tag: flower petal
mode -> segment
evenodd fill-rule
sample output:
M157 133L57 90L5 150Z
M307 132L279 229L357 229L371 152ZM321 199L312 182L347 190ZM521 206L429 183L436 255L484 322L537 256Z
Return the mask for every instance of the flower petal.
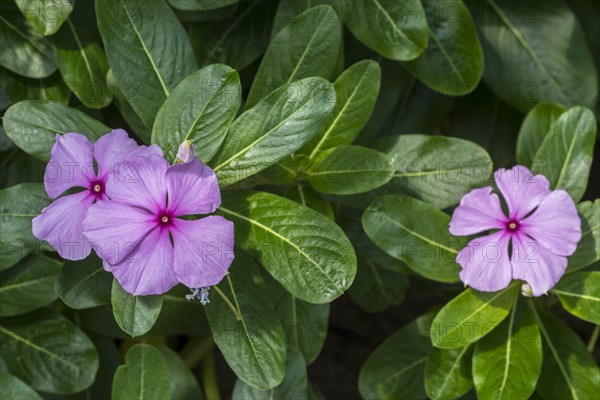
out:
M546 196L550 193L548 180L542 175L533 175L529 169L523 166L516 166L511 169L499 169L493 174L498 187L505 199L509 210L509 216L511 219L520 220L537 207Z
M178 280L182 283L191 288L206 287L218 284L226 274L234 258L233 248L234 244L234 230L233 223L220 216L211 216L197 220L174 220L171 232L173 239L175 255L174 269Z
M91 247L87 239L83 234L83 221L89 209L95 198L88 190L82 192L62 197L56 200L47 207L43 209L41 214L32 220L32 230L35 237L41 240L47 241L59 254L62 258L70 260L78 260L86 258L91 253Z
M46 168L44 176L44 182L46 191L51 198L56 198L67 190L74 187L89 187L89 181L95 177L93 165L93 154L92 145L86 137L77 133L68 133L62 136L58 134L56 136L56 141L51 150L51 158Z
M117 200L128 205L140 207L144 208L154 213L162 212L166 207L166 201L167 187L165 177L165 173L169 166L167 161L160 156L153 155L146 157L133 156L120 163L114 177L114 181L106 185L106 193L111 200Z
M533 214L521 222L521 227L523 232L536 240L544 247L555 254L563 256L568 256L574 253L581 238L581 221L575 205L573 201L567 192L563 190L555 190L545 197Z
M536 241L524 235L515 235L513 238L513 247L511 263L512 263L513 278L523 280L531 286L534 296L539 296L545 293L555 285L565 272L567 265L567 257L554 254L548 249Z
M467 246L458 253L456 261L461 265L462 269L460 273L461 280L467 285L480 291L489 292L497 291L503 289L508 286L511 280L511 266L509 257L508 246L510 237L503 231L499 231L495 233L475 239L469 242Z
M84 234L91 243L99 257L111 264L117 264L125 259L135 248L146 235L157 226L156 216L148 213L138 208L132 207L117 201L112 200L97 202L91 206L83 223Z
M175 216L198 214L208 214L213 212L217 209L221 202L220 192L216 176L212 169L201 162L198 158L194 158L191 162L173 165L168 169L166 176L168 189L169 209Z
M492 229L502 229L507 219L502 210L498 196L492 192L492 187L486 187L475 189L463 196L459 205L455 210L450 221L449 230L451 234L458 236L464 236L473 234Z
M168 229L158 227L153 230L142 240L137 248L124 259L121 263L112 265L112 272L122 287L128 292L135 295L153 295L165 293L178 283L173 270L173 248L170 241Z

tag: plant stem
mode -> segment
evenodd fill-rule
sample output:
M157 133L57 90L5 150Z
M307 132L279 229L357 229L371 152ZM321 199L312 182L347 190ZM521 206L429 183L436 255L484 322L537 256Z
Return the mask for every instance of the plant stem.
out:
M216 374L215 367L215 363L214 354L212 348L205 356L202 360L202 378L205 395L206 400L220 400L220 396Z
M597 342L600 335L600 325L596 325L592 333L592 335L588 344L587 348L590 353L594 351Z
M195 337L189 340L189 342L181 349L180 354L185 364L188 368L192 369L199 363L200 363L207 353L211 351L214 346L214 342L211 336L204 336L200 337Z
M223 299L232 311L238 321L242 319L241 315L238 309L231 302L226 295L226 294L221 291L217 286L212 286Z

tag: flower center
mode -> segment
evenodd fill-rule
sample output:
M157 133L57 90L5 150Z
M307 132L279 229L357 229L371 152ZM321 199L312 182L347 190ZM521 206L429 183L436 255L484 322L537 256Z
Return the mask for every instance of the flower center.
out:
M167 216L163 216L161 217L161 221L164 225L165 224L169 222L169 217Z
M157 215L157 221L159 225L166 228L170 227L172 218L171 214L170 216L165 210Z
M511 220L506 223L506 229L510 232L514 232L518 230L519 228L519 222L514 220Z
M96 184L95 186L94 184L93 190L94 192L99 193L100 193L101 189L101 185L100 184Z
M103 194L104 192L104 187L103 183L99 181L94 181L96 182L92 182L90 186L90 190L93 194L98 196Z

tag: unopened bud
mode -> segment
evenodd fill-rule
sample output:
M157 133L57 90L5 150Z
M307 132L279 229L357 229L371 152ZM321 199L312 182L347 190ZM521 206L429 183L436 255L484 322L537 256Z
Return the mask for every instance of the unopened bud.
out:
M531 287L528 283L524 283L521 288L521 292L524 297L532 297L533 295L533 291Z
M194 146L190 140L185 140L179 147L175 163L186 163L190 162L194 159L195 155L195 150Z

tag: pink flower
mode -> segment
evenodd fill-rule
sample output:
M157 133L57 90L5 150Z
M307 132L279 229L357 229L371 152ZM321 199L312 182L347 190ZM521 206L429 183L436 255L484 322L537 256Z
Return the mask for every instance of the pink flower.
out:
M114 130L99 139L92 145L85 136L75 133L68 133L63 136L57 134L55 143L51 151L51 158L46 168L44 179L46 192L52 198L56 198L69 189L80 188L84 190L61 197L44 209L41 214L33 219L32 224L33 233L36 238L46 241L55 248L61 257L71 260L79 260L88 256L91 251L90 242L82 235L84 218L93 202L106 200L112 197L113 180L110 179L110 174L122 159L132 154L145 155L162 155L160 148L155 145L149 147L139 146L122 130ZM97 170L94 166L94 159L97 164Z
M449 228L452 235L463 236L475 234L490 230L495 232L470 241L467 246L458 253L456 261L461 265L460 279L467 285L481 291L491 292L500 290L508 286L512 278L522 280L531 286L534 296L541 296L554 286L565 272L567 265L567 256L573 254L581 237L581 222L574 203L566 191L562 190L549 191L549 181L542 175L533 175L526 167L516 166L509 170L501 169L494 174L497 186L505 201L508 211L508 216L503 212L500 201L491 186L473 190L464 196L453 214Z

